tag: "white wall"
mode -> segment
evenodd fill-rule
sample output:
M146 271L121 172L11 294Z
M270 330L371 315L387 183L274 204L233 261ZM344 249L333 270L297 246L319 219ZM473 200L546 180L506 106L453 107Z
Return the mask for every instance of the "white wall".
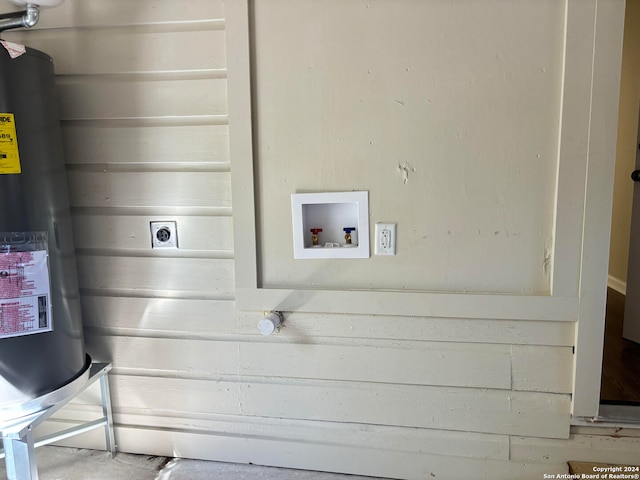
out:
M618 130L615 177L613 212L609 264L610 285L623 293L626 293L627 268L629 253L632 198L634 185L630 178L630 174L635 168L637 145L638 120L640 103L640 71L638 59L640 55L640 33L637 28L640 17L640 2L636 0L626 0L623 58L621 76Z
M482 2L404 2L401 9L394 2L286 1L254 2L252 39L254 48L254 120L259 236L262 251L261 274L263 286L303 286L343 288L542 294L550 293L550 252L553 246L553 224L563 66L564 5L557 1L523 2L505 9ZM293 259L291 243L291 219L285 214L292 191L369 190L371 223L392 222L398 223L398 256L350 262L301 262Z
M45 12L39 30L8 35L53 55L58 77L88 348L95 359L113 361L112 389L118 445L124 451L275 465L402 478L473 478L480 472L488 478L541 478L543 474L565 472L567 459L631 463L640 449L638 438L597 436L594 430L569 431L574 320L550 322L287 312L287 326L279 335L265 339L255 331L260 312L239 312L234 303L234 257L226 87L226 38L223 2L207 0L172 1L68 0L61 8ZM260 45L255 59L258 111L259 159L284 162L288 169L274 179L291 182L286 188L349 188L364 169L367 175L357 186L382 199L379 180L366 184L380 170L408 204L431 193L423 187L431 171L447 174L429 184L439 192L462 187L455 173L468 168L490 188L480 192L471 175L463 201L453 195L436 210L438 241L445 242L448 230L460 237L450 245L452 254L483 250L492 262L492 272L470 260L468 274L456 269L447 284L447 266L457 266L455 255L426 279L414 274L415 286L444 285L458 290L511 291L503 276L512 274L516 292L545 292L549 286L541 268L550 231L553 196L553 113L557 112L562 2L493 0L471 5L448 2L393 2L397 23L374 13L374 8L391 8L391 2L326 2L320 18L312 2L256 2L254 32L284 42L287 26L307 43L280 46L292 54L276 56L284 65L265 64L279 44ZM317 109L324 104L307 88L320 86L320 75L307 60L311 50L315 62L340 49L343 37L331 35L336 19L343 35L369 24L372 17L377 28L358 34L404 40L404 21L425 16L443 44L457 45L431 73L412 45L406 45L410 71L391 72L378 63L380 83L367 92L367 101L381 89L389 89L388 105L372 102L360 120L381 109L389 115L404 115L418 99L430 74L441 83L432 101L443 102L430 124L452 109L468 124L458 139L451 124L427 142L419 130L402 138L402 150L417 172L403 185L391 143L360 158L371 167L347 166L348 176L326 174L318 185L302 157L325 144L315 128L348 129L349 124L328 124L339 109L306 117L306 98ZM181 248L173 253L150 250L148 221L177 219ZM389 142L398 135L372 120L371 129L345 141L345 151L331 151L347 158L366 140ZM415 211L394 217L395 208L383 214L401 225L402 249L425 233L426 223L413 224ZM299 90L285 106L276 67L296 70ZM70 421L92 415L91 396L61 415ZM352 282L371 268L390 273L375 260L350 262ZM472 232L443 223L452 208L474 224ZM76 445L101 446L99 431L74 441ZM464 82L455 88L443 75L456 65ZM498 235L513 226L527 228L521 239ZM475 164L455 148L482 148ZM362 67L348 44L340 61ZM434 261L432 250L419 246L417 261ZM326 43L305 35L305 25L319 29ZM469 29L469 37L455 35L444 21ZM535 122L515 124L516 118L528 119L529 108L536 108ZM417 125L426 118L423 104L413 112ZM477 246L476 228L486 229L483 248ZM500 128L485 122L507 113ZM481 200L489 210L472 220ZM287 230L288 209L276 220ZM508 144L490 139L508 131ZM482 104L466 110L466 103L474 97ZM293 135L303 120L314 124ZM439 165L445 155L460 163ZM399 255L400 269L414 267ZM289 159L275 155L298 148ZM266 87L277 87L269 103ZM357 106L353 92L343 100ZM270 157L271 139L280 148ZM525 173L535 175L530 191ZM532 173L529 160L542 163ZM262 163L257 179L267 179ZM501 74L505 84L492 91ZM502 89L510 100L500 104ZM373 51L370 61L383 62ZM428 147L428 159L417 158Z

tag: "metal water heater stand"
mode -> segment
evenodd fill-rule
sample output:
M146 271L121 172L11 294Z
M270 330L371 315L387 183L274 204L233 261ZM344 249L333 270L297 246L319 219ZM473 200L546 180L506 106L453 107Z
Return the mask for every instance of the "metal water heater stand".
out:
M5 457L8 480L38 480L37 468L34 448L55 442L103 426L105 432L106 448L113 458L116 451L110 393L108 379L108 374L112 367L111 363L93 363L88 370L88 375L82 375L63 387L44 396L33 400L49 406L34 413L4 422L0 422L0 432L3 444L4 450L0 449L0 458ZM33 430L50 417L74 398L84 391L96 381L100 382L102 417L95 420L82 423L78 425L36 440L33 435Z

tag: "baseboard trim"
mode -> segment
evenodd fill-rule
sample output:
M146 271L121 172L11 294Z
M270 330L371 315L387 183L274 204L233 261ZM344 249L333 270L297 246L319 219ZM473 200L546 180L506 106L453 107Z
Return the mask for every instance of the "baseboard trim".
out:
M627 284L621 280L611 275L608 275L608 287L609 287L618 292L624 295L626 295L626 290Z

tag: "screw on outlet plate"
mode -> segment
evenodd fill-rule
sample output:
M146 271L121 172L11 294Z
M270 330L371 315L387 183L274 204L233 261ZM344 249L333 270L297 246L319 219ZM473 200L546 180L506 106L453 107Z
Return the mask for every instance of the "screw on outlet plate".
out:
M178 248L177 225L175 221L165 221L163 222L150 222L151 234L152 248Z

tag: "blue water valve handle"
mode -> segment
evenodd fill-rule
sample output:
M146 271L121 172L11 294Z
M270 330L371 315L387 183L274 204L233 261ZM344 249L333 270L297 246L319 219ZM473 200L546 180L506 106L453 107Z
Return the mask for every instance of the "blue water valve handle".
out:
M349 247L353 246L352 241L351 232L357 229L354 227L346 227L342 229L345 233L345 247Z

